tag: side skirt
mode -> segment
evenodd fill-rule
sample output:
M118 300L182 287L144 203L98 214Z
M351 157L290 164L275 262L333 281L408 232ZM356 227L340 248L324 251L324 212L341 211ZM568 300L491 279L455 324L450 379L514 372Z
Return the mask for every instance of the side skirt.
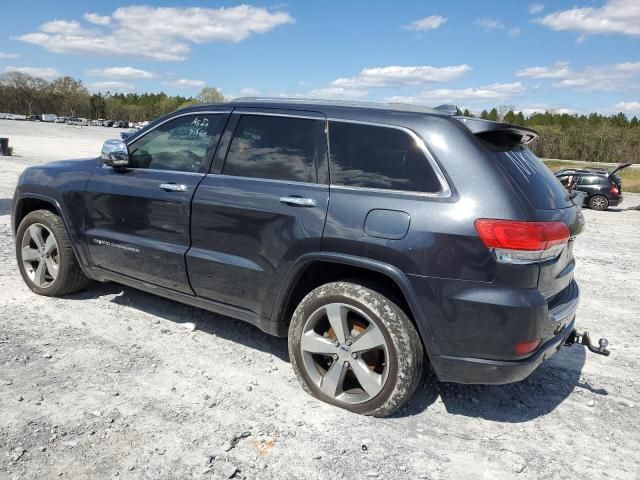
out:
M195 296L186 294L138 280L134 278L104 269L98 267L88 268L91 279L103 282L111 281L182 303L249 323L257 327L264 332L274 336L287 337L287 329L285 323L272 321L247 310Z

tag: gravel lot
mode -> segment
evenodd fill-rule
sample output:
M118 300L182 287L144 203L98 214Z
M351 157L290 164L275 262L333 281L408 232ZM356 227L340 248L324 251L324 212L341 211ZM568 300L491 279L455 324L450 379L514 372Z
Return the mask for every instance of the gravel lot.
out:
M16 267L9 219L11 199L19 173L30 164L51 159L96 154L103 140L120 134L116 129L0 121L0 136L9 135L18 157L0 157L3 172L0 176L0 478L146 478L151 479L206 478L275 479L333 479L590 478L640 479L640 346L635 339L640 321L640 211L619 209L606 212L585 211L587 230L576 242L577 276L583 296L577 324L595 336L608 335L613 353L608 358L586 353L582 347L565 348L522 383L503 386L466 386L439 383L427 375L410 403L391 419L364 418L323 404L304 394L296 382L288 361L286 340L271 337L248 325L114 284L94 284L88 291L59 300L36 296L23 284ZM628 195L622 208L640 204L640 195Z

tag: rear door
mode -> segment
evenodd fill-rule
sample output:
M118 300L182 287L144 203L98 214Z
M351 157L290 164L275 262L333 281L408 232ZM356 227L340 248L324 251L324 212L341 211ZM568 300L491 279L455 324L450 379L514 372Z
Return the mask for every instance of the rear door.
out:
M269 318L279 288L292 263L301 255L310 251L319 251L329 198L326 141L326 118L321 114L314 112L244 109L235 109L217 152L212 171L201 183L193 200L192 227L192 246L187 255L187 264L192 286L197 295L219 302L243 308Z
M131 168L117 169L103 165L93 174L86 188L87 225L86 236L92 259L97 266L150 283L185 293L193 294L188 281L184 256L190 245L190 204L197 186L205 175L229 113L214 109L210 111L178 114L128 143Z

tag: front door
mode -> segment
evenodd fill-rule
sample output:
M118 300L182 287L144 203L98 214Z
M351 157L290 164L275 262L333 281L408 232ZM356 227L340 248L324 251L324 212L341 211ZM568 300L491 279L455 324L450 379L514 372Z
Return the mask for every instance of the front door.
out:
M93 262L96 266L150 283L185 293L193 294L188 280L185 263L185 254L190 245L190 219L191 201L197 187L208 169L228 113L214 110L179 114L161 123L146 133L133 139L128 145L131 168L121 169L103 165L96 170L87 185L85 197L87 216L86 238Z
M234 110L214 162L215 173L207 175L199 187L193 200L192 227L192 247L186 256L189 274L195 294L215 301L247 309L264 317L269 317L278 291L289 268L300 255L310 251L319 251L329 198L325 116L311 112L264 112L246 109L241 111Z

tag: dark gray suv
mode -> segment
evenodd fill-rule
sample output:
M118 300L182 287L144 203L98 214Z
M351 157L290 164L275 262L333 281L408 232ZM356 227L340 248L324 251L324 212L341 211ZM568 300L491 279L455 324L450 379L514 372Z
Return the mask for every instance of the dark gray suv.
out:
M525 146L537 133L522 127L450 115L434 109L382 104L345 104L313 101L241 99L228 103L197 106L171 113L121 141L106 141L101 158L57 162L25 169L14 196L13 217L18 264L25 282L37 294L56 296L77 292L92 280L113 281L252 323L267 333L288 337L291 363L304 389L320 399L355 412L379 416L391 414L411 396L427 363L441 381L467 383L504 383L522 380L563 345L583 339L573 328L579 293L574 278L573 242L585 224L581 213L559 182Z

